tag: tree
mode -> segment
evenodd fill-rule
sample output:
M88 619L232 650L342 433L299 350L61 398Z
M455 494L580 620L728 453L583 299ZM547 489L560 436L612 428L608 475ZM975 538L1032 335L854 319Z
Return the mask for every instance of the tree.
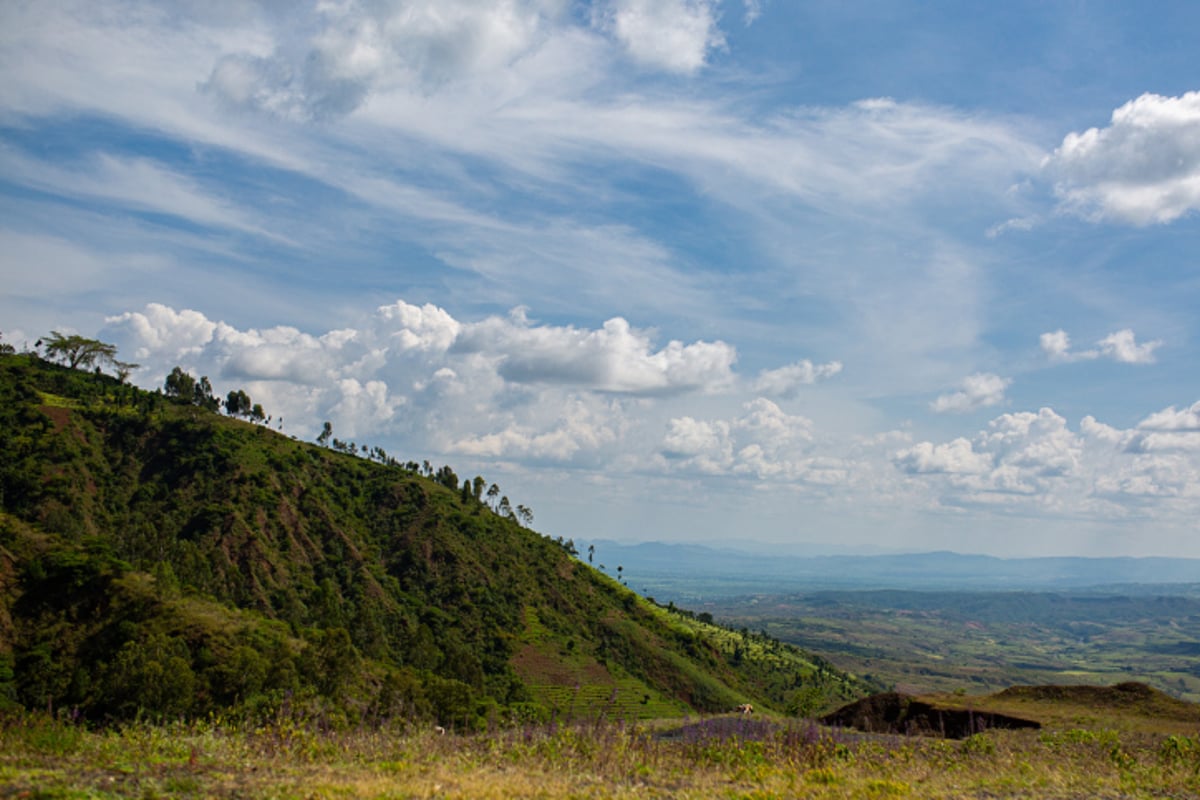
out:
M109 344L75 334L65 335L53 330L45 342L46 352L50 357L63 363L72 369L88 368L99 363L111 363L115 358L117 349L115 345Z
M213 390L210 382L207 376L202 376L194 385L194 391L193 404L207 409L211 411L215 411L219 409L220 402L213 394Z
M232 416L239 416L251 414L251 399L244 390L231 390L227 395L225 403L225 408L227 413Z
M491 505L495 510L495 503L500 493L500 487L494 483L487 489L487 497Z
M16 352L14 346L8 343L0 342L0 354L12 354ZM2 338L2 334L0 334L0 338Z
M117 379L121 384L125 383L131 373L141 366L136 363L128 362L112 359L111 362L114 368Z
M181 399L186 399L189 403L195 398L196 382L194 378L177 365L164 381L164 392L169 397Z
M252 420L259 422L265 421L265 412L261 404L255 403L250 410L249 415Z
M588 549L588 560L589 564L594 563L594 557L595 549L594 544L589 544Z
M323 446L327 446L333 434L333 428L331 422L325 421L321 432L316 439L317 443Z
M527 527L533 522L533 512L526 506L522 504L518 504L516 508L516 515L522 525Z

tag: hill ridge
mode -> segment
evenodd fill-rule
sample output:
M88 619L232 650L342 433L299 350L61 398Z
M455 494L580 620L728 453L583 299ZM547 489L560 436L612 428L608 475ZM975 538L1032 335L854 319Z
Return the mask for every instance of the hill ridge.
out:
M540 674L535 664L557 661L618 696L624 713L650 716L692 710L726 710L746 700L780 710L829 704L864 692L866 684L807 654L766 638L725 631L693 615L655 605L574 557L572 544L527 530L483 503L477 481L462 483L451 469L398 463L376 448L369 458L293 440L257 424L215 413L190 401L143 391L106 376L72 370L24 354L0 356L0 449L9 454L0 471L0 699L30 707L76 707L91 718L120 718L141 713L194 714L227 707L249 714L299 708L335 721L428 716L456 726L563 712L563 687Z

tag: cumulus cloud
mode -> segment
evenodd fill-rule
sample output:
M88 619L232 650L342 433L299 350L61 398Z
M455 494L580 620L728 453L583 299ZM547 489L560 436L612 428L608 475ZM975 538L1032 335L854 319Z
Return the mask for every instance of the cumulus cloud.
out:
M963 413L1001 404L1005 401L1005 390L1011 383L1011 379L1005 378L989 373L978 373L969 376L962 381L961 387L958 391L942 395L930 404L932 409L938 413Z
M753 386L755 391L765 394L790 398L796 397L802 387L811 385L821 380L834 376L842 371L842 363L835 361L818 365L806 359L780 368L761 371Z
M400 89L428 94L451 83L505 70L566 40L590 34L570 21L565 0L511 0L499 3L482 0L403 0L394 4L351 0L319 4L306 36L297 42L280 41L269 51L228 52L216 60L201 89L228 106L261 111L284 117L324 119L345 115L363 106L370 96ZM691 74L704 66L709 51L724 44L712 0L604 0L594 5L593 26L607 33L637 64L674 73ZM758 10L750 4L746 11L748 21Z
M1097 342L1101 354L1120 363L1139 364L1149 364L1155 361L1154 352L1162 343L1160 339L1137 345L1133 330L1126 329L1112 333Z
M318 4L311 34L298 47L281 43L269 53L239 52L225 54L217 60L201 89L231 106L269 112L277 115L319 119L344 115L360 107L371 93L401 86L424 91L444 83L506 67L535 50L542 39L542 30L561 15L565 4L559 0L514 0L497 4L483 0L407 0L395 3L348 2Z
M1128 451L1141 453L1179 451L1191 451L1200 452L1200 401L1189 407L1178 410L1173 406L1150 415L1138 423L1135 430L1126 436L1124 441Z
M1169 408L1150 415L1132 429L1120 429L1085 416L1076 432L1071 430L1065 419L1051 409L1001 415L971 439L961 437L943 444L925 441L893 453L892 463L944 507L972 506L1103 519L1151 513L1162 519L1191 517L1197 510L1194 502L1200 498L1200 402L1186 409ZM1152 501L1159 504L1152 513L1145 504Z
M573 327L533 326L520 317L501 318L493 317L468 327L461 335L457 347L464 352L486 352L496 355L499 374L507 380L519 383L557 383L583 386L597 391L647 395L695 390L718 391L732 384L736 349L722 342L695 342L691 344L674 341L655 351L649 332L635 329L623 318L610 319L598 330L584 330Z
M1146 93L1113 111L1109 126L1066 135L1060 147L1043 162L1043 168L1055 181L1055 190L1065 211L1096 221L1114 221L1137 225L1168 223L1200 208L1200 92L1189 92L1175 98Z
M1139 344L1132 329L1125 329L1111 333L1098 341L1093 349L1072 352L1070 339L1067 333L1061 330L1040 334L1040 346L1051 360L1064 362L1095 359L1104 357L1120 363L1135 364L1150 364L1155 362L1154 351L1162 345L1161 339Z
M613 0L600 15L600 24L612 33L634 60L646 65L681 74L692 74L704 66L710 50L724 45L724 39L717 25L714 3L709 0Z
M896 464L906 471L917 474L941 473L946 474L980 474L990 469L993 463L989 454L975 452L969 439L959 438L939 446L929 442L922 442L912 447L896 452L895 459Z
M330 419L341 436L409 436L443 452L498 459L579 460L616 445L629 433L630 411L637 404L692 395L723 396L740 385L734 370L737 350L723 342L654 343L652 334L616 317L595 330L532 323L520 307L508 316L461 322L442 307L395 301L363 317L357 325L313 335L290 326L241 329L193 310L177 310L159 303L109 318L103 334L145 365L138 377L155 386L175 366L210 377L219 393L244 387L270 411L308 429ZM743 446L759 440L779 443L804 439L806 421L789 416L765 399L746 406L746 414L725 431L738 431ZM676 423L669 444L685 455L722 449L711 441L688 445L687 419ZM713 462L729 464L729 455Z
M1068 360L1070 356L1070 337L1064 330L1044 333L1040 335L1040 345L1043 351L1051 358L1057 360Z
M735 475L812 482L819 471L827 483L833 471L826 462L819 470L810 451L815 437L813 422L802 416L788 414L772 401L760 397L743 404L741 414L730 419L703 420L685 416L670 419L658 451L667 459L667 469L682 472L696 472L709 475Z

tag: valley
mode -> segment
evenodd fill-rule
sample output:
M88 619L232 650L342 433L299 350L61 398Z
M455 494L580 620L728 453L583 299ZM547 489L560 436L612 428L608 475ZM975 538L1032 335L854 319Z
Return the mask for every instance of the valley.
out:
M1101 592L927 592L895 590L863 590L726 598L704 603L703 609L728 625L764 631L774 637L824 654L840 668L903 691L984 693L1019 684L1108 684L1132 680L1143 681L1184 700L1200 701L1200 598L1193 595L1117 594Z

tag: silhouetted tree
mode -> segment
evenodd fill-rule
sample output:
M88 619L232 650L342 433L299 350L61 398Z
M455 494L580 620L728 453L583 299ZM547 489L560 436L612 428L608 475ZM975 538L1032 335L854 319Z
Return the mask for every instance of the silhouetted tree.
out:
M99 363L109 363L115 359L117 346L74 334L66 335L53 330L45 342L47 354L52 358L59 361L72 369L87 368Z
M232 416L238 416L249 415L251 408L251 399L244 390L238 390L231 390L227 395L225 403L225 409L228 414Z

